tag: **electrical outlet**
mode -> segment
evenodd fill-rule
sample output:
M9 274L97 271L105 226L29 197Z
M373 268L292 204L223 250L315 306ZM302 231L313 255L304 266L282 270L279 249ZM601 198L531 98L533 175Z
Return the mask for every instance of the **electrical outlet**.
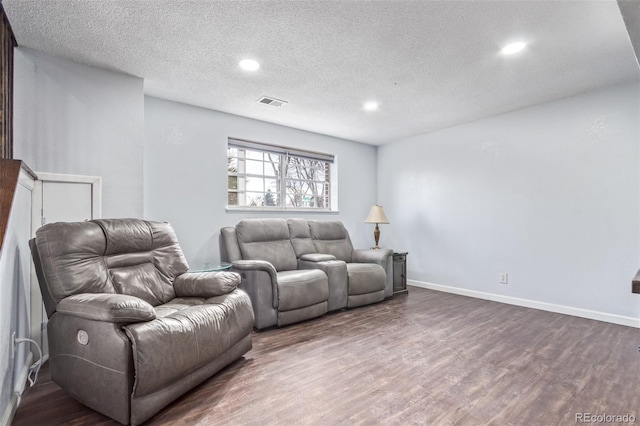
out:
M507 284L508 282L508 273L500 273L499 278L499 283L503 284Z
M11 353L11 358L9 359L14 359L15 355L16 343L15 341L16 337L16 333L17 332L13 331L11 333L10 347Z

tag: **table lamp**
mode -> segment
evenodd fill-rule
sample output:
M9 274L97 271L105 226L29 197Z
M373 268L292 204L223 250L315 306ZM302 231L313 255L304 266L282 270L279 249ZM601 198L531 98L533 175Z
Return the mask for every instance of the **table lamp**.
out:
M374 232L375 245L374 249L378 249L380 248L378 244L380 235L378 224L388 224L390 223L384 212L383 207L379 205L372 206L368 216L365 221L365 223L374 223L376 224Z

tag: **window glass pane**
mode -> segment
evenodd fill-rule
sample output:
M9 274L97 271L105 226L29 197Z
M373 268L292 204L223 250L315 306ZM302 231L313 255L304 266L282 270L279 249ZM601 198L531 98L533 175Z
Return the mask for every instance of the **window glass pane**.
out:
M310 199L310 201L311 207L318 208L322 208L324 207L323 205L322 198L323 197L315 196Z
M234 157L230 157L229 159L228 157L228 171L231 172L237 173L238 169L238 159Z
M295 157L289 157L287 164L286 177L289 178L297 178L295 179L303 178L303 172L304 167L301 163L300 159Z
M258 192L264 192L264 180L260 178L247 178L246 181L246 189L247 191Z
M245 190L246 188L246 178L245 178L241 176L237 176L237 189L240 190ZM231 189L230 187L229 189Z
M262 161L248 160L246 162L246 173L251 174L263 175L264 170L263 166L264 164Z
M297 179L322 180L328 180L329 163L324 162L322 161L306 159L295 157L289 157L287 164L287 177Z
M249 159L259 160L263 160L263 153L261 152L247 150L246 153L246 158Z
M246 203L247 206L262 207L264 204L264 193L262 192L248 192L246 193L247 201L246 199L247 205Z
M269 207L274 206L280 206L278 197L277 192L272 191L271 189L267 189L267 190L264 195L264 205Z
M316 174L315 179L320 181L324 181L328 180L329 172L328 163L318 162L315 166L316 170Z
M278 192L279 188L278 184L278 180L274 179L265 179L264 181L265 189L274 192Z
M302 195L298 193L289 191L287 191L286 204L287 207L301 207L302 205Z
M237 168L236 172L239 173L246 173L246 168L245 163L247 162L243 159L238 158L236 162L237 166Z
M228 189L238 189L238 177L236 176L228 176Z
M264 171L265 176L278 176L280 168L280 156L275 154L265 154L265 158Z

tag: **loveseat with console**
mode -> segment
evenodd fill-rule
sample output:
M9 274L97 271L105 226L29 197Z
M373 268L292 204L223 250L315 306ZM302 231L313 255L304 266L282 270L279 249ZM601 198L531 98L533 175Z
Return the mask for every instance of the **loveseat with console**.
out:
M258 329L289 324L317 317L331 311L361 306L382 301L393 294L393 272L392 249L368 249L354 250L348 231L340 221L317 221L313 220L269 218L265 219L247 219L239 221L235 227L225 227L221 229L220 242L221 261L232 263L232 271L239 272L242 277L240 287L250 295L255 318L254 327Z

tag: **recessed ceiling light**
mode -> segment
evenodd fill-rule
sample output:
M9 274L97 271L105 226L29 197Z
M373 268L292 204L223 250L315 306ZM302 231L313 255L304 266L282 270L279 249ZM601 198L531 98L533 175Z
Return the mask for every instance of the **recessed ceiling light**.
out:
M514 54L521 51L526 47L526 43L522 42L516 42L509 44L502 48L501 52L503 53L501 54L509 55Z
M373 101L369 102L364 103L363 108L367 111L374 111L378 109L379 108L379 104L377 102Z
M260 64L256 61L251 59L244 59L239 62L239 66L243 69L249 71L255 71L259 69L260 68Z

